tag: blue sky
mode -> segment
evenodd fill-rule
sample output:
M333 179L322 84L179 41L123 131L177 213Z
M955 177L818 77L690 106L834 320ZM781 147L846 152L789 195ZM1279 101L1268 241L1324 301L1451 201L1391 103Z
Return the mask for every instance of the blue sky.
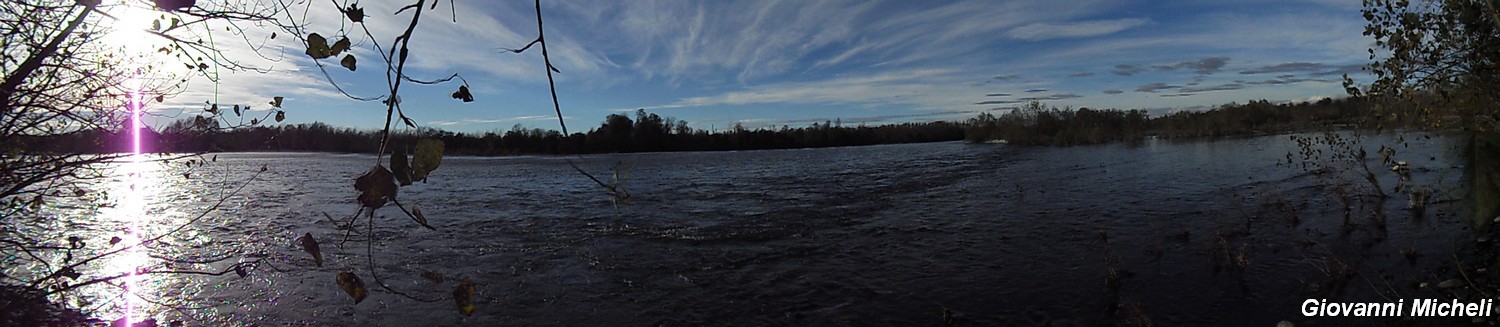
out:
M1358 1L1052 1L767 1L583 1L543 0L550 52L558 69L558 95L571 132L597 127L605 115L638 109L686 120L695 128L724 128L738 122L748 127L801 126L837 118L849 124L967 119L982 111L1001 111L1034 99L1056 106L1153 110L1155 114L1258 99L1297 101L1342 95L1341 74L1369 80L1358 68L1368 60ZM513 125L557 129L539 51L514 54L500 50L522 46L535 36L536 24L530 1L456 1L456 24L445 0L426 14L414 37L409 73L424 80L459 73L472 85L476 102L464 103L447 98L457 85L403 86L403 104L409 116L422 125L461 132L505 131ZM263 104L272 96L286 96L287 123L323 122L334 125L373 129L384 124L384 105L350 100L334 90L292 37L269 38L251 26L247 39L268 45L250 51L242 39L216 42L235 59L268 71L223 73L219 84L196 79L168 102L154 105L152 110L167 117L200 111L204 102ZM324 59L332 78L356 96L379 95L385 83L369 41L355 37L361 70L348 73L333 59ZM407 15L391 16L398 5L366 1L367 22L384 45L404 28ZM339 35L338 14L329 3L312 1L309 32Z

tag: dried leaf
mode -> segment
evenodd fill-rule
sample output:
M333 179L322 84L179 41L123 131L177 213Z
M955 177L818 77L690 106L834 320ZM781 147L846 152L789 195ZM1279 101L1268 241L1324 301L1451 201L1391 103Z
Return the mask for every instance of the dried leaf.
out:
M351 22L357 23L361 23L365 16L362 8L360 8L355 4L350 4L350 6L343 10L344 14L349 18Z
M270 103L271 106L278 108L282 106L284 99L284 97L280 96L275 96L271 102Z
M418 206L414 205L412 209L412 214L415 220L421 225L429 229L436 229L429 225L427 219Z
M444 149L444 145L442 141L433 139L421 139L417 144L414 154L412 165L413 172L412 173L413 180L420 180L425 181L429 173L438 168L441 162Z
M466 85L461 85L456 92L451 95L452 98L461 100L463 102L473 102L474 98Z
M340 63L344 67L352 71L356 71L357 61L353 55L349 54L344 56Z
M337 276L337 282L340 288L344 290L348 294L355 300L355 304L362 302L368 294L368 292L362 280L354 274L350 272L340 272Z
M412 180L411 175L411 171L409 162L405 147L398 145L393 147L392 153L390 161L392 172L401 186L411 185Z
M304 52L314 59L322 59L327 58L333 55L331 50L327 42L326 38L316 33L310 33L307 38L307 50Z
M233 112L236 116L240 116L242 114L241 107L241 106L236 104L232 106L232 110Z
M238 276L243 278L247 276L247 272L245 270L243 265L238 265L236 266L235 267L235 271Z
M81 273L77 272L73 267L67 267L62 270L58 272L58 276L67 277L71 279L77 279L81 277Z
M155 4L158 10L167 11L176 11L193 7L196 1L194 0L154 0Z
M476 287L473 281L469 277L464 277L460 283L453 292L455 303L462 314L469 317L474 312L476 308L473 300L476 292Z
M114 245L117 244L123 240L123 239L118 236L112 236L109 242L110 245Z
M312 255L317 266L321 267L323 259L319 247L318 242L314 239L310 233L306 233L298 239L304 251Z
M433 271L429 270L422 272L421 276L435 283L441 283L445 280L443 274Z
M284 121L285 117L285 115L284 111L282 111L278 110L275 116L275 119L277 123Z
M381 207L387 202L396 197L397 187L393 179L391 172L381 165L377 166L356 179L354 186L360 193L356 200L362 205L373 209L377 209Z
M351 43L347 37L345 37L335 42L330 48L330 55L336 55L340 54L345 51L349 50Z
M160 103L164 101L164 95L157 95L155 98L156 102Z

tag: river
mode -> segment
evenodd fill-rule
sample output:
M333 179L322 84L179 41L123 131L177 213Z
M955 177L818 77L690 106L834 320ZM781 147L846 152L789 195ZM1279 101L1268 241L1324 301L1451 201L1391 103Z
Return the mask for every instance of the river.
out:
M1349 226L1330 183L1342 175L1310 173L1286 159L1299 148L1286 135L1173 143L1163 140L1063 148L944 143L791 150L596 155L577 157L448 157L426 182L400 189L402 204L419 206L437 230L423 229L393 207L380 209L373 220L359 218L352 232L338 228L355 210L352 179L374 164L374 156L314 153L229 153L203 156L207 165L137 163L116 165L113 177L94 184L111 192L105 209L63 200L8 227L47 242L80 235L87 243L79 254L107 251L109 238L132 229L153 237L191 220L237 186L246 187L216 210L144 250L86 267L83 279L134 266L219 271L235 262L264 260L246 275L147 275L136 281L129 296L114 286L98 285L63 300L113 318L127 304L144 315L196 325L938 325L1012 325L1121 323L1143 318L1166 325L1274 324L1282 320L1305 322L1298 308L1308 297L1346 302L1445 297L1434 285L1452 277L1453 255L1473 242L1464 215L1461 160L1451 138L1411 133L1372 136L1364 145L1390 144L1414 170L1413 184L1434 189L1433 206L1409 212L1404 192L1382 202L1354 203ZM617 164L630 198L617 204L605 190L566 165L566 159L607 180ZM477 312L461 316L449 296L461 276L477 282ZM336 273L355 272L372 291L368 299L357 305L335 283ZM307 232L320 241L324 262L320 268L296 243ZM20 275L45 270L38 263L14 256L6 261L7 274ZM369 269L371 260L386 284L416 297L442 299L431 303L406 298L377 287ZM1386 189L1398 178L1373 155L1369 161ZM206 264L166 264L161 258L214 261ZM445 276L441 283L420 276L429 271ZM1386 212L1384 225L1370 217ZM247 181L263 165L268 171Z

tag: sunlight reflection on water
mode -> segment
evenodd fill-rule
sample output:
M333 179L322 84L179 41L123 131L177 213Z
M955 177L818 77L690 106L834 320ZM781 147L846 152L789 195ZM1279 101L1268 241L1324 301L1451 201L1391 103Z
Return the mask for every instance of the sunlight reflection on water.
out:
M145 196L150 190L158 188L153 185L157 179L145 177L153 168L149 163L141 162L140 155L136 154L120 166L116 174L122 174L127 177L117 181L112 186L113 194L120 194L116 206L100 213L102 218L123 226L124 232L115 246L130 246L130 249L108 258L105 264L111 275L129 274L120 280L123 286L118 297L124 300L122 314L130 324L137 322L135 309L141 307L141 293L150 294L155 292L140 289L144 284L140 283L141 276L135 274L147 266L149 257L145 251L136 245L141 244L140 229L143 220L150 219L145 213Z

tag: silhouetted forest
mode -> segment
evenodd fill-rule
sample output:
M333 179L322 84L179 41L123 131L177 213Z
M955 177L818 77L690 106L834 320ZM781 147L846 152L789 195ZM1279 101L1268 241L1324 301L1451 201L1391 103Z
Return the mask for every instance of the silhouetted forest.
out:
M554 130L528 129L518 125L507 131L476 134L452 132L429 128L419 128L405 132L393 132L394 144L414 144L417 138L435 138L444 141L446 155L571 154L631 152L744 150L845 146L962 140L963 125L953 122L936 122L847 127L837 122L815 123L808 127L793 128L784 125L776 129L748 129L737 123L727 130L713 132L689 127L687 122L638 110L633 118L619 114L608 115L600 126L585 133L566 135ZM321 123L248 127L224 130L214 121L200 118L175 121L157 130L142 130L142 144L146 151L177 152L260 151L303 151L373 153L378 150L380 131L335 127ZM126 152L130 151L129 134L113 131L90 131L40 138L23 138L19 140L28 151L71 153L100 152Z
M584 133L565 135L557 131L515 126L511 130L480 133L459 133L421 127L392 135L397 144L413 144L417 138L434 138L442 140L448 153L460 155L566 154L679 151L713 151L800 148L966 140L973 142L1003 140L1009 144L1062 146L1138 140L1148 137L1182 138L1269 134L1361 124L1384 127L1408 127L1417 125L1416 114L1389 108L1377 109L1368 99L1348 98L1307 102L1274 104L1262 99L1243 104L1232 103L1201 111L1183 110L1152 118L1145 110L1057 108L1034 102L1000 115L983 113L963 123L935 122L847 127L832 121L794 128L785 125L774 129L748 129L738 124L720 132L689 127L687 122L638 110L633 117L620 114L608 115L599 126ZM175 121L157 130L143 129L142 143L148 151L179 152L260 151L302 151L372 153L378 150L379 131L336 127L321 123L246 127L222 130L214 120L199 118ZM94 130L47 137L18 138L25 150L59 153L129 152L129 136L117 131Z
M1086 108L1076 109L1051 107L1035 102L998 116L984 112L965 123L965 139L972 142L1002 140L1008 144L1062 146L1136 140L1152 136L1164 138L1219 137L1225 136L1270 134L1353 125L1376 128L1412 127L1418 124L1417 115L1407 108L1392 105L1377 111L1371 101L1363 98L1344 98L1306 102L1274 104L1264 99L1242 104L1232 103L1201 111L1178 111L1154 118L1142 110L1092 109Z

